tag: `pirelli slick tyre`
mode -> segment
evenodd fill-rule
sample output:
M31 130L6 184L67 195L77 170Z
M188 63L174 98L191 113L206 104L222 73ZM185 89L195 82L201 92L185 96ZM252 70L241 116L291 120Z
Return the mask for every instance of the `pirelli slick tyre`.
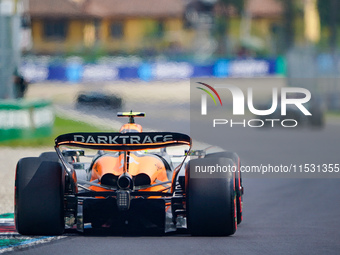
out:
M56 152L54 151L50 151L52 152L44 152L40 154L39 158L40 158L44 161L46 161L59 162L59 158Z
M40 154L39 158L41 158L41 160L45 161L60 162L59 158L56 152L55 151L51 151L49 152L44 152ZM70 156L66 156L64 157L67 162L72 162L73 160L74 159Z
M224 172L214 176L208 176L205 174L200 176L195 172L196 167L213 166L219 165L222 166L231 166L235 163L230 159L224 158L202 158L189 161L189 162L186 168L186 200L187 222L190 234L196 236L228 236L234 234L237 228L236 209L236 197L234 176L232 172Z
M47 161L42 161L41 158L34 157L20 159L16 169L15 192L15 223L18 233L25 235L61 235L64 231L64 207L63 205L64 193L63 174L61 165L57 162Z
M243 219L242 210L243 212L243 194L242 177L240 169L241 165L241 162L239 156L234 152L216 152L218 153L214 153L208 154L204 157L207 158L218 158L222 157L231 159L233 161L237 168L235 174L235 184L237 195L237 224L241 223Z

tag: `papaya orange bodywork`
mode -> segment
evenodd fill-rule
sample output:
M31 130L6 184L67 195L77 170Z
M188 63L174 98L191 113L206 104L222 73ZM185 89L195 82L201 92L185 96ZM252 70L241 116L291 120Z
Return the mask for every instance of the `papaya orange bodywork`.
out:
M160 158L155 155L146 154L140 153L130 153L128 161L129 161L127 172L133 177L139 174L145 174L151 179L151 184L155 184L158 182L164 182L169 181L164 163ZM122 153L117 153L113 154L108 154L104 155L99 158L94 162L92 170L91 181L98 180L100 184L102 176L108 173L112 174L118 177L124 172L124 154ZM145 191L161 191L170 186L168 185L160 185L158 186L152 187L142 190ZM91 189L97 191L104 191L105 189L99 187L91 186ZM166 193L169 190L165 190Z
M125 124L120 128L120 132L122 133L133 132L142 132L143 130L142 131L142 126L138 124L132 123L127 123L129 124Z

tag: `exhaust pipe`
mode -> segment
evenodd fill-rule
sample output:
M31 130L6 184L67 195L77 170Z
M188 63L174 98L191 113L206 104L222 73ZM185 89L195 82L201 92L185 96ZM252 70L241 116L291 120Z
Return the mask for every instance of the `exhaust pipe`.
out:
M117 206L120 211L124 211L129 210L131 200L130 191L132 188L133 190L133 181L131 175L128 173L126 172L119 176L119 177L117 181L117 185L121 189L117 190L117 198L116 196L117 202Z
M133 181L131 175L127 173L124 173L120 176L119 177L117 181L117 184L120 189L132 189L133 187Z

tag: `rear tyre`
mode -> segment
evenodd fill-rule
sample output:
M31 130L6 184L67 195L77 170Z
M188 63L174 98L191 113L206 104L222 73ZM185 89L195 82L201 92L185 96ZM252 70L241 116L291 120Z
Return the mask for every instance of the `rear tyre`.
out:
M18 233L25 235L61 235L64 231L65 224L64 221L64 208L63 204L64 194L63 175L61 166L58 162L44 161L40 158L32 157L19 160L16 171L15 190L15 223Z
M46 161L59 162L59 158L56 152L54 151L50 151L52 152L44 152L40 154L39 158L40 158L44 161Z
M237 172L235 174L235 182L236 192L237 198L236 196L237 214L237 224L241 223L243 219L242 210L243 212L243 194L242 177L240 169L241 163L239 156L234 152L216 152L218 153L214 153L208 154L204 157L207 158L221 158L219 157L227 158L231 159L233 161L237 168Z
M39 159L40 157L42 161L49 161L56 162L60 162L60 160L56 152L54 151L50 151L52 152L44 152L40 154ZM67 156L63 158L68 162L74 162L73 157L69 156Z
M196 159L189 161L186 170L186 201L187 221L189 232L195 236L228 236L234 234L237 228L236 211L236 194L234 186L235 183L232 172L221 173L217 178L195 178L191 176L194 172L196 166L216 166L216 164L223 166L233 166L234 164L230 159L222 158L205 158L203 159Z

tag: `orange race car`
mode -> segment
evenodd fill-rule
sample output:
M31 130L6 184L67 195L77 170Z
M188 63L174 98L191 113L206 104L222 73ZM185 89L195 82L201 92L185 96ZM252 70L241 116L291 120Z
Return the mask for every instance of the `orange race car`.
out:
M240 160L236 153L222 152L207 154L205 150L191 151L191 138L185 134L169 132L143 132L141 126L135 123L135 117L144 117L145 113L136 113L132 112L118 113L118 117L129 117L129 122L121 127L120 132L100 133L71 133L58 136L55 140L55 152L46 152L37 157L22 158L17 164L15 186L15 222L17 231L24 235L61 235L67 229L76 229L81 232L90 229L104 228L117 231L134 230L157 230L163 233L186 228L193 235L233 235L242 219L242 199L243 191L240 167Z

